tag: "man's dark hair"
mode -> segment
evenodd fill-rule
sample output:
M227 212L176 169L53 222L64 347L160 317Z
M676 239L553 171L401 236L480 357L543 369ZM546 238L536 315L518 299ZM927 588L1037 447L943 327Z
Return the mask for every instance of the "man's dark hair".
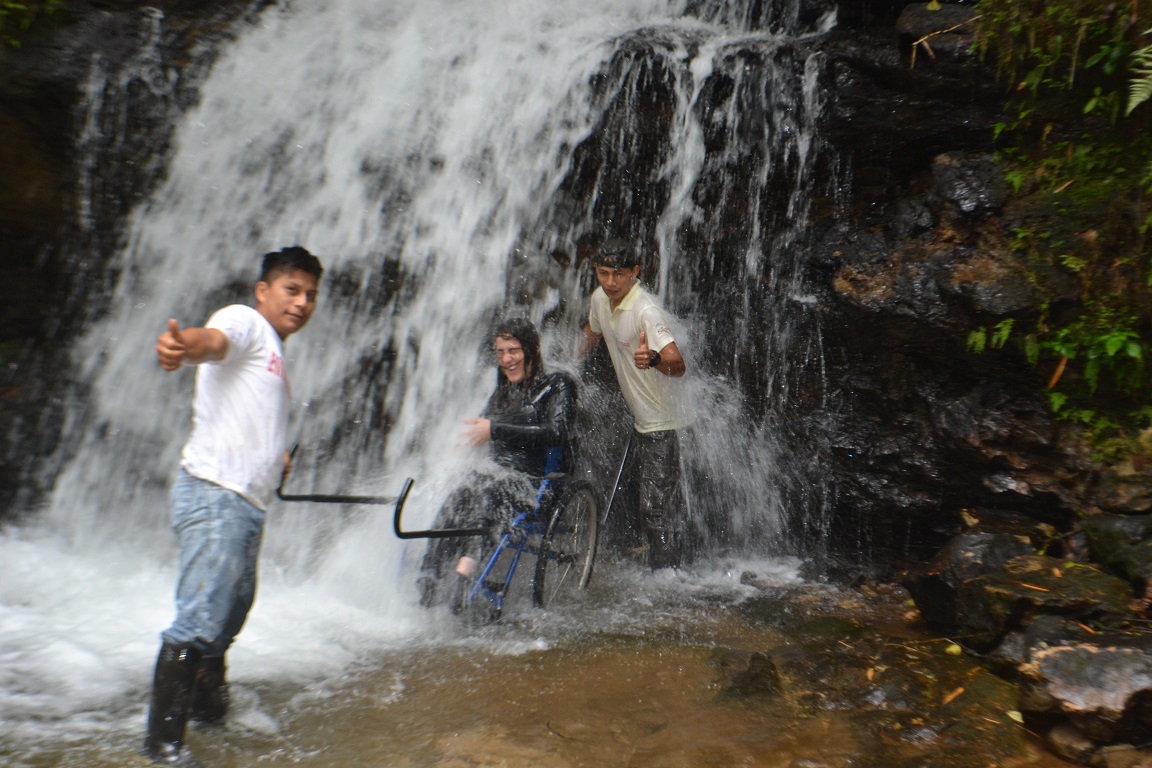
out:
M496 327L492 335L494 344L496 338L514 338L520 343L524 352L525 378L525 383L529 383L543 373L543 364L539 334L533 323L525 317L511 317L503 320ZM506 381L502 369L498 368L497 375L498 385Z
M324 270L318 258L301 246L290 246L277 251L264 254L260 277L261 282L270 283L282 274L298 269L320 279Z
M638 250L630 240L613 236L600 245L593 259L594 264L612 269L619 269L630 268L639 264L639 257Z

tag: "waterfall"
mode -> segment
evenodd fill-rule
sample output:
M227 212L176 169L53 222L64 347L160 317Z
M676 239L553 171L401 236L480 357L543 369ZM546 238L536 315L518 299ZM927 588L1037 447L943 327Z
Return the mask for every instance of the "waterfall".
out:
M643 278L672 311L692 373L687 382L699 426L684 448L689 495L706 554L771 555L800 550L794 520L818 533L825 497L814 466L818 439L795 411L797 403L820 395L794 389L819 366L819 332L798 269L808 202L819 162L822 60L815 44L835 19L788 3L645 0L480 0L471 3L336 0L269 7L216 61L195 106L180 114L162 180L126 219L105 311L72 346L76 377L87 389L66 430L71 457L57 478L49 505L33 524L0 535L0 649L15 649L0 673L0 719L28 709L45 717L75 705L22 694L29 675L47 692L62 689L48 650L32 648L23 631L51 638L52 654L99 673L95 694L142 683L158 631L170 620L172 551L166 496L188 428L192 372L159 372L152 348L168 317L196 326L222 304L248 300L261 253L301 243L325 262L320 302L310 326L287 342L286 356L295 399L291 430L300 446L291 491L394 494L406 476L416 478L410 525L425 525L472 457L455 443L462 419L478 412L495 380L484 332L502 310L524 311L543 329L547 359L576 371L575 346L594 281L574 242L582 235L608 227L642 242L649 257ZM270 514L256 614L245 634L267 643L290 626L295 652L337 667L363 635L403 639L421 625L409 586L418 545L397 542L383 511L280 504ZM598 477L614 469L616 438L629 419L603 388L590 382L583 393ZM51 559L55 569L41 581L36 563Z

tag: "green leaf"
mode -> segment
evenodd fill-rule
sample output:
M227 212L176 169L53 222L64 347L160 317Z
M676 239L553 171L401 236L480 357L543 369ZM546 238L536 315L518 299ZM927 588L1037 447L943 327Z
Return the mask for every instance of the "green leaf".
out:
M1105 339L1105 348L1109 357L1114 357L1118 351L1125 347L1126 343L1126 339L1119 335L1115 335Z
M1135 108L1152 96L1152 46L1147 46L1132 53L1132 63L1131 67L1132 77L1129 83L1129 93L1125 116L1130 115Z
M1089 359L1085 366L1084 373L1085 378L1089 385L1090 392L1095 393L1098 387L1100 371L1100 363L1099 358L1094 357Z
M1024 344L1024 349L1026 357L1029 363L1034 366L1038 362L1041 348L1035 334L1029 334L1025 337Z
M1011 334L1014 324L1014 319L1009 318L1002 321L995 326L993 335L991 339L993 347L998 349L1003 348Z
M966 346L969 351L981 354L985 351L987 342L987 331L985 327L981 327L969 332L967 337Z

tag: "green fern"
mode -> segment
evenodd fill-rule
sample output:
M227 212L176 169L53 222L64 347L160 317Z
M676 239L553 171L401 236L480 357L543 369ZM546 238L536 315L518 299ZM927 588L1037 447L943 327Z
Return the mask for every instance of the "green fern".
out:
M986 348L988 339L988 333L986 327L979 327L969 332L966 341L967 350L979 354L983 354Z
M1125 116L1130 115L1133 110L1142 103L1152 97L1152 44L1132 53L1132 64L1131 69L1133 76L1129 83L1129 96Z

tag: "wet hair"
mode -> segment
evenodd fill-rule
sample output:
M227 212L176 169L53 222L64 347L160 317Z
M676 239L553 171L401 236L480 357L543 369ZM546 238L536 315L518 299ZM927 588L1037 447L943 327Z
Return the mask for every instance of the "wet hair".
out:
M323 272L323 268L318 258L301 246L290 246L277 251L265 254L262 263L260 277L261 282L270 283L281 275L297 269L313 276L319 281Z
M513 338L520 343L524 353L525 378L523 383L531 383L535 378L543 373L543 364L539 334L533 323L525 317L511 317L503 320L496 326L492 334L492 344L498 338ZM497 366L497 383L498 387L508 382L502 369Z
M612 269L630 268L639 264L639 257L638 250L631 241L618 237L612 237L605 241L598 249L593 259L594 264Z

